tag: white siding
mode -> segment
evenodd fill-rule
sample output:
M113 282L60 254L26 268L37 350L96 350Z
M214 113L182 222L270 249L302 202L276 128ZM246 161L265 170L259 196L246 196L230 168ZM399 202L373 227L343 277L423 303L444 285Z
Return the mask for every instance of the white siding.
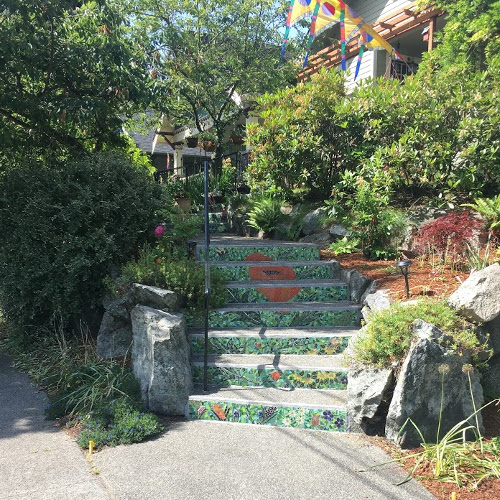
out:
M380 18L382 18L392 13L392 12L401 10L414 2L407 0L347 0L347 4L353 8L366 22L373 24Z
M357 64L358 56L351 59L347 60L347 66L348 72L346 78L346 88L348 92L360 84L365 78L373 77L374 61L374 51L368 51L364 53L361 63L361 66L356 81L354 81L355 70Z

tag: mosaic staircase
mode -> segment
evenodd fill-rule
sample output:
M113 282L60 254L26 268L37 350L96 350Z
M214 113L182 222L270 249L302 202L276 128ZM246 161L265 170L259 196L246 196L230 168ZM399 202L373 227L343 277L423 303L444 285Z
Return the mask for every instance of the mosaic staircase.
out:
M255 239L220 236L212 241L209 256L212 267L220 270L228 280L228 303L220 309L211 310L209 315L208 374L209 392L202 391L203 377L204 334L201 328L190 327L195 393L189 398L188 413L189 419L302 428L342 432L349 428L345 396L349 371L342 365L341 354L350 339L358 331L360 306L349 301L349 286L340 280L340 266L334 261L319 261L319 249L316 245L265 241ZM205 260L205 248L197 245L197 259Z

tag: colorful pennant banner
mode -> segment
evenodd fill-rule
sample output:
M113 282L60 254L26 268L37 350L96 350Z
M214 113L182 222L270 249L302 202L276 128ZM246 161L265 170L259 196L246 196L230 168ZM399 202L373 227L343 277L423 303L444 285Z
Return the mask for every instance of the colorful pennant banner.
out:
M346 72L346 46L354 37L358 36L360 49L356 66L355 80L358 76L362 58L365 50L385 50L393 56L401 60L401 57L386 40L385 40L349 6L341 0L291 0L287 20L284 41L282 48L282 57L283 57L290 32L290 28L301 19L311 15L311 23L303 68L306 67L311 48L315 37L336 23L340 23L341 41L341 69Z

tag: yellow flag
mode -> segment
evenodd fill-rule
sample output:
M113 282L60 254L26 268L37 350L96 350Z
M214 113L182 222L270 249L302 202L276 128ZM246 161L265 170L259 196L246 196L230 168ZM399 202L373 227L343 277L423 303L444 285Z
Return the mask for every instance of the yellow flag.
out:
M293 26L297 21L303 18L312 13L316 5L317 0L294 0L293 6L289 22L287 21L288 26Z

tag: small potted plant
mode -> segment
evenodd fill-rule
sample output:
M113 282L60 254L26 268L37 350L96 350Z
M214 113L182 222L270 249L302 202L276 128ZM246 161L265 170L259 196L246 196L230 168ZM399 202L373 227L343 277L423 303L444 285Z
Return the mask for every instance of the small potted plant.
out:
M191 136L186 138L186 143L187 147L192 148L196 148L198 145L198 137L196 136Z
M204 131L206 132L202 132L199 136L199 139L201 142L203 149L207 152L213 152L216 150L217 146L217 138L216 134L212 131Z
M191 205L191 200L187 191L186 187L186 182L174 175L170 177L167 186L167 191L171 198L175 200L175 202L179 207L182 212L186 213L190 211Z
M231 135L228 139L235 145L240 145L244 144L245 127L241 124L236 126Z

